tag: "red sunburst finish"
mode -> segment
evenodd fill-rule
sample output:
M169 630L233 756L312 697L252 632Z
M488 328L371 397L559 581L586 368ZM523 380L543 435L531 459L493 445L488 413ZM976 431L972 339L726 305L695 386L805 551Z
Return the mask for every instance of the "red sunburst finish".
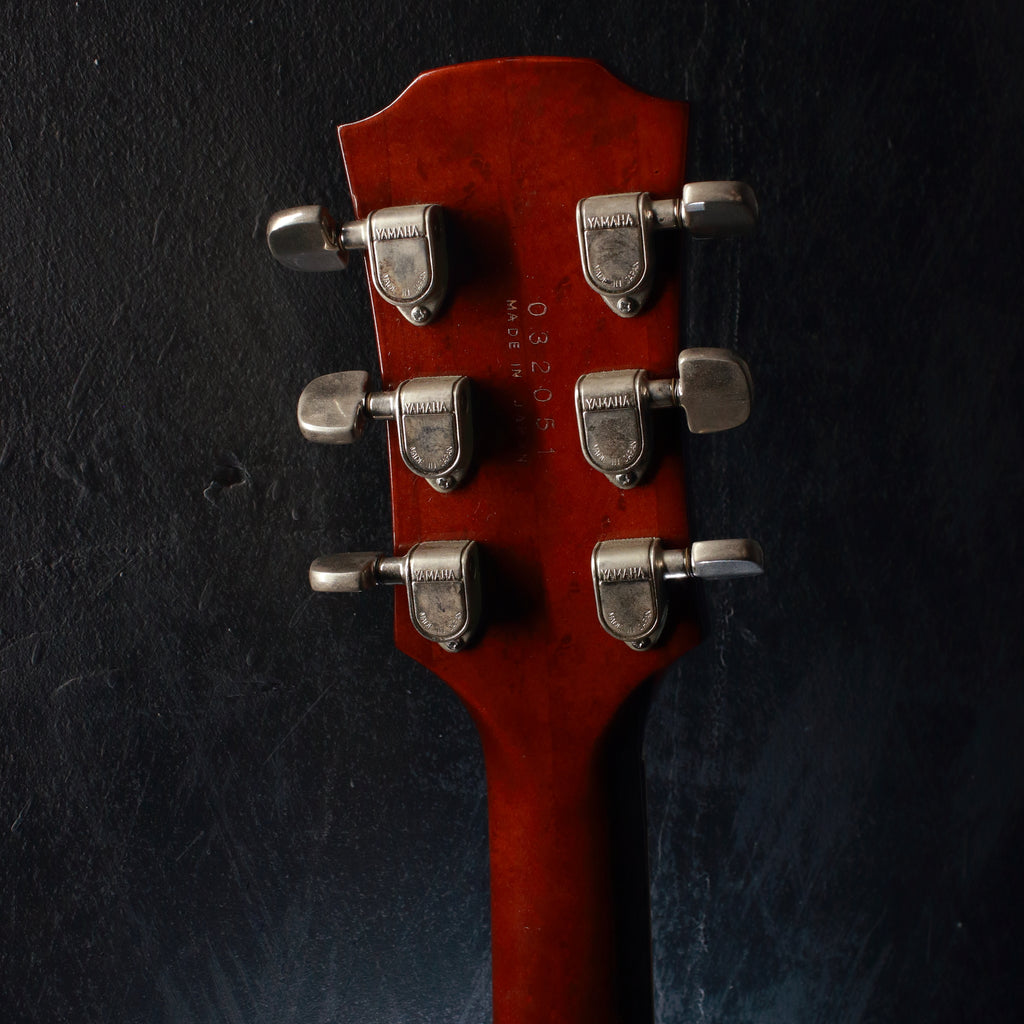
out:
M643 366L655 377L673 377L679 342L678 264L669 256L659 260L659 282L645 312L630 321L617 317L583 281L576 235L576 201L593 194L646 190L658 198L678 195L683 183L687 114L686 105L652 98L624 86L592 61L520 58L449 67L423 74L385 111L338 130L357 216L388 206L437 202L445 207L450 268L448 299L433 324L416 328L371 290L384 387L414 376L466 374L474 381L476 440L475 471L459 490L441 495L406 470L390 433L395 552L423 540L473 538L482 544L486 576L484 633L471 649L452 655L423 639L410 625L404 592L398 588L395 622L397 646L452 685L470 709L482 736L488 784L492 899L494 1017L496 1024L608 1024L616 1019L607 808L600 768L601 739L629 692L698 642L696 623L677 619L656 649L638 654L606 634L597 620L590 571L591 548L602 539L657 535L676 548L689 542L681 458L667 443L642 486L622 493L583 461L572 397L577 377L590 371Z

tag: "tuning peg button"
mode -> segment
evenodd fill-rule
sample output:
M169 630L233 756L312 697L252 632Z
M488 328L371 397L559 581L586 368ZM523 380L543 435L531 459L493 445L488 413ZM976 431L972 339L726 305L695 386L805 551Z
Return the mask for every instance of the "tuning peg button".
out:
M632 318L642 310L653 284L653 231L683 227L699 238L719 238L749 234L757 224L758 209L753 190L743 182L733 181L692 182L685 186L680 198L655 200L647 193L641 192L595 196L582 199L577 206L577 226L582 265L586 281L619 316Z
M329 444L351 444L362 436L368 419L396 420L400 452L406 466L440 492L447 492L460 484L468 471L472 458L473 436L469 377L447 376L408 379L392 391L368 392L369 376L365 371L346 371L318 377L303 389L296 414L301 432L310 441Z
M482 605L478 545L473 541L435 541L418 543L403 556L388 556L375 552L340 553L318 558L311 564L309 572L310 585L314 591L341 593L363 592L377 585L404 585L407 590L412 624L422 636L453 652L460 650L472 640L479 624Z
M305 272L336 271L346 269L349 254L339 243L337 226L327 209L321 206L302 206L279 211L270 217L267 227L267 242L273 256L283 265L293 270Z
M738 181L706 181L689 183L683 187L681 200L673 202L673 227L680 223L696 238L715 238L742 237L753 233L758 221L758 206L753 190L746 183Z
M650 456L647 420L648 410L675 406L685 409L689 430L694 433L716 432L741 425L749 416L752 397L752 384L749 369L744 360L729 350L714 348L693 348L682 351L677 360L677 379L650 380L643 369L596 372L580 376L575 388L576 410L582 450L587 461L621 489L633 487L641 480Z
M685 579L726 579L757 575L763 573L763 553L758 543L748 539L738 539L697 542L682 550L664 550L657 537L599 542L593 550L591 565L599 621L607 632L636 650L644 650L656 643L664 628L667 617L667 606L664 595L664 582Z
M383 557L379 552L345 552L319 557L311 564L309 572L310 585L314 591L340 593L356 593L368 590L376 585L379 572L379 565Z
M411 323L421 327L432 321L443 301L447 285L447 261L442 209L436 203L386 208L372 212L366 219L348 222L338 227L326 208L314 205L285 209L272 215L267 224L267 241L272 254L279 262L293 270L316 271L345 269L350 251L367 249L371 279L375 289Z
M300 395L297 410L298 423L303 436L316 443L333 444L350 444L359 440L365 431L367 421L366 402L370 376L366 371L346 371L322 376L309 383Z

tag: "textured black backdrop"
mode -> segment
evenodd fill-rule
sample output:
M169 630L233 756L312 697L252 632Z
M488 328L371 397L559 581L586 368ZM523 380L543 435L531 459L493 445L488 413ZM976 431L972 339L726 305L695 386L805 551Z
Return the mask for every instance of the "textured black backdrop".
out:
M749 426L693 447L691 478L698 534L760 537L771 563L762 583L707 592L708 640L655 691L646 733L657 1022L1014 1021L1022 1011L1024 719L1020 514L1024 471L1020 407L1022 76L1014 70L1021 24L1010 3L790 3L477 5L342 3L143 5L45 2L2 11L0 500L6 524L0 614L0 1011L7 1021L486 1022L490 1011L485 805L480 747L467 715L442 684L391 651L389 600L313 600L304 581L309 558L328 548L386 546L389 520L382 431L332 477L323 450L303 443L294 426L294 399L312 376L375 358L364 279L289 276L270 261L261 235L269 212L301 200L347 206L333 125L378 111L426 67L483 57L534 53L593 56L638 89L693 102L690 177L746 177L757 186L764 215L756 242L690 253L688 343L737 347L752 363L759 399Z

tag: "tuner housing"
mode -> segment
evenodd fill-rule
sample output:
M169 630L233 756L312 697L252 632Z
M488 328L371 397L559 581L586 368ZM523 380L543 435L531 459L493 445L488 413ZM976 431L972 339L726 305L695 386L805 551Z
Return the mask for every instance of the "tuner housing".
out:
M365 231L371 279L378 293L412 323L421 326L433 320L442 304L447 286L447 258L442 208L435 204L385 208L375 211L366 218Z
M665 576L664 557L660 541L655 538L604 541L595 546L591 560L591 570L599 619L603 627L608 633L637 650L644 650L658 641L664 628L667 616L663 582Z
M402 382L394 392L394 405L400 453L405 464L414 474L425 478L436 491L447 491L460 485L469 469L473 450L473 418L471 414L470 379L464 376L446 376L427 378L415 378Z

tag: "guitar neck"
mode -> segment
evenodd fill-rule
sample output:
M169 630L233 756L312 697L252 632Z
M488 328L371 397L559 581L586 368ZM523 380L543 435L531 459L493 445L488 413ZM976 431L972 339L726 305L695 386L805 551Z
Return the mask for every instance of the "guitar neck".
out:
M482 729L488 792L492 913L494 1024L577 1024L581 1022L639 1024L651 1020L650 947L641 743L646 687L627 704L602 734L536 734L520 744Z
M640 743L642 731L641 700L633 700L602 735L537 735L517 745L481 729L487 781L495 1014L495 1024L562 1024L649 1021L650 979L646 859Z

